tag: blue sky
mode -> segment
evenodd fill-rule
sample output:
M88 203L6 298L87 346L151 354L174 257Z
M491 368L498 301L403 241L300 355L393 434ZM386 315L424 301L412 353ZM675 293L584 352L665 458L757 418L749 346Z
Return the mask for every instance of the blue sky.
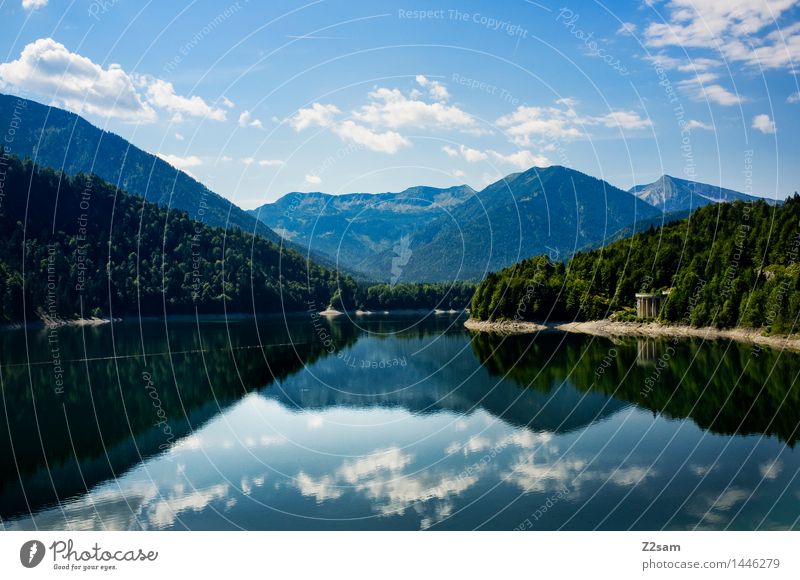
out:
M565 164L625 188L652 181L664 173L724 186L754 194L780 198L800 188L800 91L795 63L800 62L800 10L792 0L656 0L637 2L295 2L174 2L8 0L0 4L4 33L0 38L0 90L67 108L161 156L247 209L294 191L398 191L413 185L447 186L466 183L478 189L499 177L534 165Z

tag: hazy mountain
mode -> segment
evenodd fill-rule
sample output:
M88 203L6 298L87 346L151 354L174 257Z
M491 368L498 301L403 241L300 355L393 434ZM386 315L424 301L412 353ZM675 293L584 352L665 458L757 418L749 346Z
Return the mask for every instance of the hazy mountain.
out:
M574 170L559 166L533 168L522 173L512 174L478 192L453 209L450 214L439 218L412 238L406 256L402 256L399 280L404 281L424 280L437 281L482 279L486 272L498 270L528 256L547 254L556 260L565 259L576 251L602 244L623 229L633 227L641 220L649 220L660 215L659 210L639 200L634 196L607 183ZM385 252L366 265L375 270L385 270L393 261L398 264L397 253Z
M386 267L375 265L375 257L405 247L413 236L438 219L446 216L476 192L468 186L464 185L444 189L429 187L413 187L398 193L389 192L377 194L359 193L333 195L317 192L307 193L293 192L249 212L298 247L326 257L341 268L380 280L391 280L391 259Z
M39 165L61 169L69 175L92 173L129 193L141 196L162 206L187 211L190 217L214 226L235 226L252 233L258 225L258 233L272 240L279 239L274 233L262 226L249 214L228 200L215 193L186 173L177 169L158 157L142 150L119 136L96 127L80 116L70 112L11 95L0 94L0 127L14 127L13 138L4 142L9 152L22 158L29 157Z
M635 186L628 191L640 199L656 207L664 212L669 212L691 210L713 203L735 201L733 200L756 201L760 198L717 186L676 178L668 175L664 175L653 183Z

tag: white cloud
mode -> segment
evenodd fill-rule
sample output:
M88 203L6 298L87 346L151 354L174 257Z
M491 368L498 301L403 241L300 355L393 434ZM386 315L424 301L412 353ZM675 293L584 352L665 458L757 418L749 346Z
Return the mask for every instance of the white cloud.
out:
M184 170L202 165L202 162L200 158L196 156L191 156L183 157L171 154L166 154L158 153L157 156L177 169Z
M708 130L712 130L715 128L711 125L698 120L690 119L685 123L684 127L690 131L695 129Z
M232 101L228 98L224 96L222 98L222 104L227 108L233 108L235 105L233 101Z
M514 112L500 117L496 122L498 126L503 127L513 143L522 146L530 145L533 138L568 139L578 138L586 134L580 126L582 123L572 108L563 109L555 107L519 106Z
M796 23L770 32L762 36L758 36L765 28L774 26L779 18L796 4L796 0L671 0L667 5L669 16L667 22L653 22L645 29L646 44L655 47L678 47L682 50L689 48L705 49L717 46L727 59L765 68L792 67L800 55L800 30Z
M333 104L314 103L309 107L300 110L287 121L297 132L313 126L328 127L343 140L357 144L373 151L391 154L411 145L410 140L396 130L402 127L412 127L420 129L455 129L467 132L481 132L472 116L455 106L448 105L443 102L449 96L445 87L439 83L419 74L415 81L422 87L427 89L436 102L421 101L422 93L416 90L411 91L408 96L398 89L378 88L369 93L367 103L351 113L351 119L337 120L342 111Z
M657 54L644 56L644 60L654 65L658 65L665 70L677 70L683 72L689 72L696 73L705 72L713 68L721 66L722 62L716 59L701 57L691 58L686 60L672 57L662 52Z
M256 162L255 158L251 157L246 157L241 159L242 163L247 166L251 165Z
M765 134L774 134L776 131L776 127L774 121L766 114L760 114L753 117L752 124L752 128L757 130Z
M637 28L635 24L630 22L623 22L619 28L617 29L616 34L625 36L629 35L633 35L636 31Z
M50 100L53 105L69 109L80 114L91 114L128 121L144 123L154 122L157 117L155 109L163 109L173 114L173 120L181 120L184 116L205 117L216 120L225 120L225 111L211 106L198 96L188 97L177 95L172 84L148 75L130 75L117 64L110 64L106 68L79 54L71 52L62 44L50 38L42 38L26 45L17 60L0 64L0 88L12 87L36 94Z
M175 119L181 119L183 114L195 117L207 118L218 121L226 121L226 111L222 109L213 107L208 104L199 96L186 97L175 94L173 83L147 76L137 79L139 85L145 86L145 93L148 101L158 107L172 112Z
M41 95L52 100L53 104L73 110L132 121L151 122L155 120L155 113L151 106L144 102L137 92L132 78L118 64L110 64L107 69L78 54L70 52L65 46L50 38L43 38L26 45L17 60L0 64L0 88L15 87Z
M397 129L403 127L412 127L424 129L459 129L472 128L476 124L473 117L456 106L444 104L440 102L429 103L415 98L410 98L397 89L378 88L368 94L370 101L359 110L353 113L353 117L374 127L384 127L392 129Z
M745 100L739 95L731 92L716 82L718 74L710 72L702 72L691 78L678 82L678 87L688 94L691 99L701 102L710 101L725 106L737 105Z
M28 10L33 10L47 6L49 0L22 0L22 5L23 9Z
M446 101L450 96L446 87L438 81L428 79L423 75L417 75L415 80L419 85L428 89L428 92L431 98L438 101ZM414 90L410 95L412 99L417 98L422 94L418 91Z
M313 175L306 175L304 179L307 184L316 185L320 184L322 180L319 176Z
M284 160L267 159L263 159L258 162L259 166L265 167L280 166L284 164Z
M521 106L511 113L497 119L497 125L504 128L512 143L521 146L529 146L535 141L554 139L559 140L573 140L588 135L586 127L599 125L609 128L617 128L628 131L644 129L652 126L652 121L633 111L616 110L600 116L581 116L576 112L574 99L559 99L560 107Z
M449 146L445 146L441 149L450 157L460 157L468 162L473 163L487 160L491 158L492 160L500 163L512 165L521 169L527 169L533 166L537 166L542 167L550 165L550 161L544 156L536 155L527 150L521 150L514 153L505 155L494 150L490 149L484 151L460 145L458 149Z
M338 136L344 140L353 142L366 147L371 150L390 154L394 154L401 148L410 146L410 142L405 137L394 131L377 132L348 120L334 127L333 130Z
M666 5L670 13L670 22L652 22L647 29L648 45L659 46L706 47L717 41L732 37L745 37L758 31L774 21L780 14L794 5L794 0L672 0Z
M457 178L462 178L466 175L464 171L457 169L453 169L451 172L452 175Z
M181 133L177 132L174 135L175 139L178 141L182 141L184 140L184 136Z
M703 98L719 104L728 106L738 104L743 101L742 97L731 92L718 84L713 84L697 90L695 96L696 100L703 100Z
M596 118L595 120L605 126L611 128L619 128L625 130L631 130L644 129L652 126L652 121L648 118L641 118L638 113L631 111L613 111L605 115Z
M252 115L249 111L245 110L239 115L238 123L240 127L252 127L260 129L263 129L263 125L260 119L252 117Z
M326 105L319 103L313 103L311 107L299 110L289 121L293 128L298 132L310 127L315 126L325 127L332 124L335 116L339 114L340 110L334 105L330 104Z
M467 161L471 163L482 161L487 159L488 155L486 153L479 150L470 148L463 145L460 145L458 150L448 146L443 147L443 149L450 157L461 156Z
M787 103L793 104L800 103L800 91L793 93L787 97Z
M493 150L489 150L489 154L497 161L503 163L513 165L520 169L528 169L532 167L546 167L550 165L550 161L546 156L536 155L527 150L521 150L511 154L505 155L499 153Z

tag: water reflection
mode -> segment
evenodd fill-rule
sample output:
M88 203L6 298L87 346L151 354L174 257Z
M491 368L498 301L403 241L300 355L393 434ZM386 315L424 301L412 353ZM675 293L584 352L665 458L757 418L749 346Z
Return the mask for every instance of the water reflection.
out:
M800 391L796 379L800 370L800 358L795 353L752 349L749 345L730 341L712 341L660 339L627 339L614 341L559 333L542 333L534 340L518 336L500 337L489 335L474 335L472 344L476 355L493 374L505 376L521 385L546 391L553 384L568 378L579 390L589 393L600 393L676 419L689 418L702 428L721 434L773 434L793 447L798 437Z
M180 323L148 326L144 354L138 326L122 327L87 344L93 360L69 363L69 385L60 407L52 408L52 367L19 365L17 346L3 351L3 398L8 417L0 432L14 435L0 442L4 455L0 510L6 528L99 529L540 529L781 528L797 526L799 489L796 476L800 463L792 446L796 436L796 389L797 357L763 350L757 358L739 344L595 339L556 333L504 338L465 333L451 316L418 323L390 318L359 320L360 329L343 318L324 322L336 347L328 348L307 320L238 321L235 325ZM155 426L153 399L142 379L142 368L150 373L175 440L162 452L165 431ZM110 350L119 358L97 360Z

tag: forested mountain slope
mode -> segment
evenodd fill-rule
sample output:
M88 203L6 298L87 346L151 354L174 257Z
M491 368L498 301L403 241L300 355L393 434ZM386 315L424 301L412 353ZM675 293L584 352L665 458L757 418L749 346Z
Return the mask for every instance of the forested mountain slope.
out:
M768 332L783 333L794 332L800 305L800 196L796 194L779 207L760 201L750 203L739 201L702 207L686 219L641 233L596 250L577 254L567 263L553 262L543 255L528 259L488 276L479 286L472 302L471 315L476 319L579 320L599 319L615 314L630 317L637 292L670 291L663 302L660 314L661 321L701 326L765 328Z

